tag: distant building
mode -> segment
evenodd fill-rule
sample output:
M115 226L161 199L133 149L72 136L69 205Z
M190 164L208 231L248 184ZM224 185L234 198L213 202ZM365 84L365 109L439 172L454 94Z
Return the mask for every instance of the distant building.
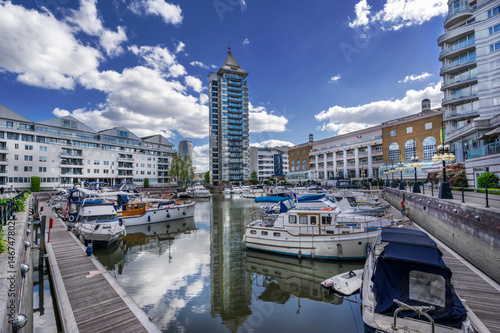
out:
M169 160L173 154L173 144L161 135L154 135L141 138L122 126L98 132L71 116L60 117L42 121L34 122L5 107L0 105L0 185L10 188L29 188L32 175L41 178L41 188L53 188L80 182L97 181L106 182L112 185L129 181L142 187L145 177L149 179L150 186L163 186L169 182Z
M424 162L424 167L429 167L433 165L432 157L436 154L436 146L440 144L440 133L442 125L443 111L439 108L432 110L429 99L422 100L422 111L418 113L381 123L382 132L383 152L383 160L384 164L380 169L381 174L392 167L397 167L400 162L405 166L410 162L412 157L418 157L419 161ZM415 176L415 168L408 168L403 173L403 179L413 180ZM417 168L417 179L424 182L428 173L422 172L422 168ZM401 175L398 173L393 176L399 179Z
M313 179L327 184L331 184L327 180L340 179L366 179L379 177L379 169L383 162L382 137L382 130L380 125L349 133L340 135L314 142L311 148L310 159L310 169L313 170Z
M286 175L289 170L288 165L288 147L259 148L250 146L249 150L250 154L250 172L256 171L257 173L259 182L267 181L271 176L276 180L285 180Z
M183 140L179 142L178 149L179 154L184 158L185 156L189 156L191 159L192 162L193 158L193 145L191 141L187 140Z
M210 126L209 133L209 166L212 185L219 185L242 182L249 179L249 127L248 119L249 115L248 90L246 79L248 73L244 71L234 58L229 47L228 54L222 66L217 73L209 73L209 122Z
M315 177L311 177L309 169L310 161L310 152L312 147L314 143L314 139L313 134L309 134L309 142L304 143L294 146L288 148L289 170L286 176L287 182L292 183L299 183L306 182L310 180L315 180Z
M446 127L445 142L449 144L458 162L465 162L467 177L469 186L473 186L478 176L487 171L494 172L500 176L500 144L498 140L498 135L484 135L500 127L500 2L488 0L448 0L449 13L444 22L445 33L437 39L438 45L442 48L439 56L442 66L440 71L443 81L441 89L444 94L442 104L444 111L443 117Z

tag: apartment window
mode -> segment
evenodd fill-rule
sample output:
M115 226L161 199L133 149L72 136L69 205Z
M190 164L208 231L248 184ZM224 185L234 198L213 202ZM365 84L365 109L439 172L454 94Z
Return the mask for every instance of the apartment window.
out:
M99 165L100 163L100 161L98 160L94 160L94 165Z
M45 146L40 146L39 149L39 151L44 152L46 152L47 151L47 147Z
M32 172L32 167L30 166L25 166L24 169L25 172Z
M39 172L47 172L47 171L46 167L39 167Z
M19 144L16 143L15 145L15 149L19 149Z
M500 6L498 6L490 10L488 10L488 18L489 18L496 15L500 13Z
M45 156L39 156L39 162L47 162L47 157Z
M500 49L500 42L490 45L490 52L494 52Z
M33 156L29 155L24 155L24 161L33 161Z
M494 26L489 28L489 34L491 35L500 31L500 24L498 24Z
M105 169L103 171L104 174L108 174L109 172L109 170Z
M11 121L7 121L6 124L6 128L11 129L13 129L13 122Z
M18 166L14 166L14 171L17 172L18 170Z
M500 96L495 96L497 97L493 97L492 100L492 105L495 106L500 105Z
M396 136L396 130L391 130L390 133L391 138L392 137Z
M94 169L93 172L94 170L94 174L95 174L99 173L99 169Z
M429 130L432 129L432 122L428 122L430 123L425 123L425 130Z
M413 133L413 127L411 126L406 128L406 132L407 134L412 133Z
M19 160L19 155L14 155L14 160L17 160L15 161Z

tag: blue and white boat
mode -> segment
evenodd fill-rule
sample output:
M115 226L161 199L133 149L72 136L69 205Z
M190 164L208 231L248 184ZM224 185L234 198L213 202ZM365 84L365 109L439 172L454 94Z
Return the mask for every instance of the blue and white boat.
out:
M258 250L300 257L307 257L329 259L362 259L366 258L368 244L374 242L381 227L396 225L399 221L394 220L392 216L379 218L371 216L355 215L342 215L332 207L316 208L304 208L296 207L290 198L282 197L260 197L255 200L261 204L260 212L263 216L247 225L243 240L248 248Z
M452 273L443 261L441 252L434 241L426 234L421 231L401 228L383 228L373 249L368 256L365 265L361 292L362 296L362 315L365 326L365 332L404 332L417 333L422 332L445 333L472 333L473 329L467 315L467 311L455 292L451 282Z

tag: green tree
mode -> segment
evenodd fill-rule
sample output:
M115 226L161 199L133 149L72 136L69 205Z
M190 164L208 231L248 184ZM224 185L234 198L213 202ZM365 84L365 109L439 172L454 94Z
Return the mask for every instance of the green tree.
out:
M478 186L481 188L487 188L485 187L492 188L497 188L499 178L493 173L491 172L485 172L477 178Z
M207 171L204 175L204 180L206 184L209 184L210 182L210 171Z
M40 187L41 181L40 177L34 177L36 176L32 177L31 178L31 191L34 192L38 192L40 191Z
M182 157L181 157L180 153L176 152L172 156L169 173L170 177L172 178L178 183L180 180L181 175L183 167L182 165L183 163Z
M183 161L183 174L185 182L191 182L194 180L195 176L194 170L191 157L187 155L188 156L184 156Z
M149 178L144 178L144 188L149 188Z
M258 183L258 176L256 171L254 169L251 173L250 177L251 183L255 185L256 184Z

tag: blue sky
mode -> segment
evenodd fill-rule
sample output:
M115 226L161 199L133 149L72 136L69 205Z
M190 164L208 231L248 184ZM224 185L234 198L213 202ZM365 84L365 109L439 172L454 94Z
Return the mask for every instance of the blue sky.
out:
M230 41L233 56L249 74L250 124L250 144L260 146L290 145L306 142L310 133L321 139L376 125L383 121L418 112L422 98L431 98L432 107L438 107L441 100L437 38L443 34L443 21L447 11L446 0L365 0L343 1L319 0L311 1L203 0L64 0L0 1L0 103L34 121L38 121L71 114L96 130L122 126L141 136L161 133L177 146L179 140L190 139L195 147L194 163L198 172L207 171L208 131L207 83L209 71L217 71L224 61Z

